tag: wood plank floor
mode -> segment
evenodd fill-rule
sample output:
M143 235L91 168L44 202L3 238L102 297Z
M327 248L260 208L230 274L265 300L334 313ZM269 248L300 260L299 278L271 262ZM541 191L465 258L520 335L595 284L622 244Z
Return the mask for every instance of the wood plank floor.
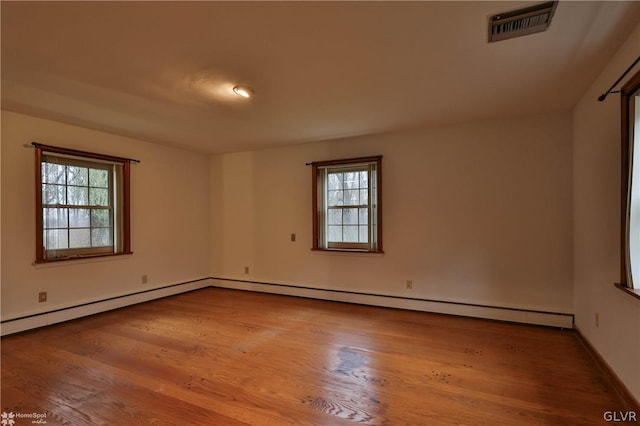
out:
M221 289L208 288L4 338L1 342L1 405L4 412L46 414L46 424L93 425L337 425L358 423L376 425L579 425L604 424L603 412L623 409L623 405L571 331L567 331L432 314ZM31 419L16 419L16 426L31 424Z

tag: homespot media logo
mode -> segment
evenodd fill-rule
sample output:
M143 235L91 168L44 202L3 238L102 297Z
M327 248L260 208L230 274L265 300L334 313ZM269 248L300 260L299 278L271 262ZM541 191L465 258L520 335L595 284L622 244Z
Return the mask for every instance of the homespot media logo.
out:
M0 416L0 424L3 426L11 426L16 425L16 419L30 419L32 424L47 424L46 417L47 417L46 413L25 413L3 412Z

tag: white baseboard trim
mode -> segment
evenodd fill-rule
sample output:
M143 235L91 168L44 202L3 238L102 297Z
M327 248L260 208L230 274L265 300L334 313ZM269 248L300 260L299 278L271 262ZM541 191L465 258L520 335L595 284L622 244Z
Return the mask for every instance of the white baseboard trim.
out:
M244 290L326 300L368 305L412 310L503 321L570 329L573 328L574 318L573 314L491 306L413 298L385 295L369 294L339 290L330 290L271 283L211 277L211 285L215 287Z
M199 289L209 287L211 283L209 277L196 280L175 284L155 289L151 289L140 292L113 297L107 299L94 301L77 305L5 320L0 323L0 335L3 336L41 327L87 316L164 297Z

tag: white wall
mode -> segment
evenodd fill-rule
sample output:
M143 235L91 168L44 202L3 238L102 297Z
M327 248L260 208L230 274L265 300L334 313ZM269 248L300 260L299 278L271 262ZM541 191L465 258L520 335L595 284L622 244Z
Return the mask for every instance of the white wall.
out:
M602 104L596 100L637 57L640 44L640 24L632 33L577 105L573 113L574 149L574 289L576 325L609 364L638 400L640 400L640 301L614 288L613 284L620 279L620 105L619 95L610 95ZM595 314L599 314L599 328L595 323Z
M208 195L209 191L209 165L207 156L32 117L3 110L1 120L2 178L1 207L2 223L1 306L3 320L168 285L208 277L210 254L209 229L210 225ZM33 141L53 145L139 159L142 163L132 166L131 185L131 232L133 255L104 259L61 262L51 265L34 266L35 242L34 150L22 146ZM48 302L38 303L39 291L48 291ZM149 283L143 286L140 277L148 273Z
M473 123L433 129L354 138L266 150L214 156L211 161L212 239L217 247L212 252L212 276L261 281L380 294L393 295L538 310L572 313L572 138L570 113L557 114L521 119ZM374 155L383 154L383 195L384 255L311 252L311 171L305 162ZM413 279L413 291L405 288L406 279ZM290 242L290 233L297 233L297 242ZM244 266L250 266L250 275L244 275Z

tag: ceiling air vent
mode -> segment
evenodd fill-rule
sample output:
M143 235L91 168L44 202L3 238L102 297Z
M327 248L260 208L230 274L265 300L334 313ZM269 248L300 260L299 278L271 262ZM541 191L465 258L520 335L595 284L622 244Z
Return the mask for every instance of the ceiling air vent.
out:
M498 14L489 17L489 42L494 42L513 38L544 31L548 28L556 8L558 1L550 1L538 4L512 11Z

